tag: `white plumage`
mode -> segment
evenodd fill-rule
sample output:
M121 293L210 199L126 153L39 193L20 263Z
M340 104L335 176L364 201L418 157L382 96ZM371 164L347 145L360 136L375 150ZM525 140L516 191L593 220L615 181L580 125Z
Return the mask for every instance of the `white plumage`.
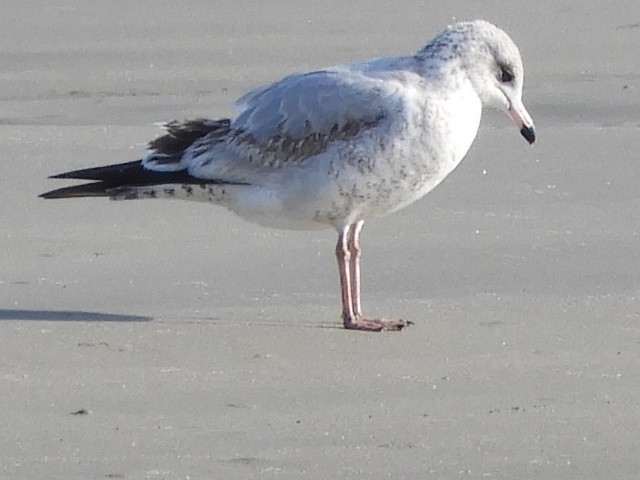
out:
M361 313L359 295L359 233L364 220L386 215L421 198L440 183L460 162L476 137L483 105L506 110L530 144L535 138L532 121L522 103L523 68L518 49L508 35L488 22L476 21L449 26L415 55L376 59L287 76L278 82L251 90L237 101L237 115L231 120L203 120L168 124L168 134L153 141L141 162L71 172L57 177L99 180L98 184L63 189L43 195L48 198L88 195L107 195L114 199L153 198L179 198L220 204L253 222L273 227L293 229L335 228L339 233L337 253L341 279L344 323L347 328L374 330L402 328L407 322L365 318ZM114 168L120 168L121 180L114 176Z

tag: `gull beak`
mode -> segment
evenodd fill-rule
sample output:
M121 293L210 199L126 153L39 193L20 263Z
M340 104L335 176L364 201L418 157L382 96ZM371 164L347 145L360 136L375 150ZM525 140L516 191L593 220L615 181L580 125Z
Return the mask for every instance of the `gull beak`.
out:
M512 102L507 111L508 115L520 130L521 135L526 139L529 144L533 144L536 138L533 121L521 101L516 102Z

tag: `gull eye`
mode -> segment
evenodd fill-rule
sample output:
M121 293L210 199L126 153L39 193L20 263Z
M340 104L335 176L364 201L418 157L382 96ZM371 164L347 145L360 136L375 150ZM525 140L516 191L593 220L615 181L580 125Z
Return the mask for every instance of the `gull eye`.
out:
M507 68L501 65L500 70L500 76L499 78L501 83L509 83L514 80L514 76L512 72Z

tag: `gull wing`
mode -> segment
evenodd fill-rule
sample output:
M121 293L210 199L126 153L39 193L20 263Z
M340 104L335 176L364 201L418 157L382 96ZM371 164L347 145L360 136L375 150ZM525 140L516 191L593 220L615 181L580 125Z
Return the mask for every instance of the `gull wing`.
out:
M366 131L376 128L388 114L397 112L404 103L403 94L397 83L344 68L336 68L289 76L271 85L260 87L244 95L237 101L238 115L231 121L229 130L224 139L216 144L198 141L185 153L183 163L188 164L191 175L204 179L246 183L260 183L270 172L281 171L285 168L304 165L312 161L315 157L342 142L348 142Z
M333 130L341 131L349 124L358 123L372 125L382 118L389 107L388 102L391 93L385 83L378 79L367 76L361 72L336 68L289 76L271 85L260 87L247 93L237 101L239 113L232 123L232 129L250 134L257 141L263 142L278 136L285 136L295 140L301 140L310 135L322 136L329 135Z

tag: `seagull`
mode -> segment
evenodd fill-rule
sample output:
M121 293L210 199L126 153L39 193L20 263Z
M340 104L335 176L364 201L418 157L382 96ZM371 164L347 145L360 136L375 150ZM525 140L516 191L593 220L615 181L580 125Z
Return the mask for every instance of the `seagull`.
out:
M360 233L365 221L387 215L420 199L446 178L462 160L477 135L483 106L504 110L530 145L535 141L534 124L522 101L523 66L519 50L507 33L487 21L477 20L450 25L413 55L376 58L287 76L276 82L253 89L236 101L236 115L232 118L173 121L165 125L165 134L151 141L140 160L62 173L49 178L88 180L92 182L58 189L39 195L47 199L97 196L120 200L155 198L179 199L213 203L225 207L249 221L271 228L306 230L334 227L338 232L336 254L340 277L343 327L365 331L399 331L413 322L367 317L362 312L360 293Z

